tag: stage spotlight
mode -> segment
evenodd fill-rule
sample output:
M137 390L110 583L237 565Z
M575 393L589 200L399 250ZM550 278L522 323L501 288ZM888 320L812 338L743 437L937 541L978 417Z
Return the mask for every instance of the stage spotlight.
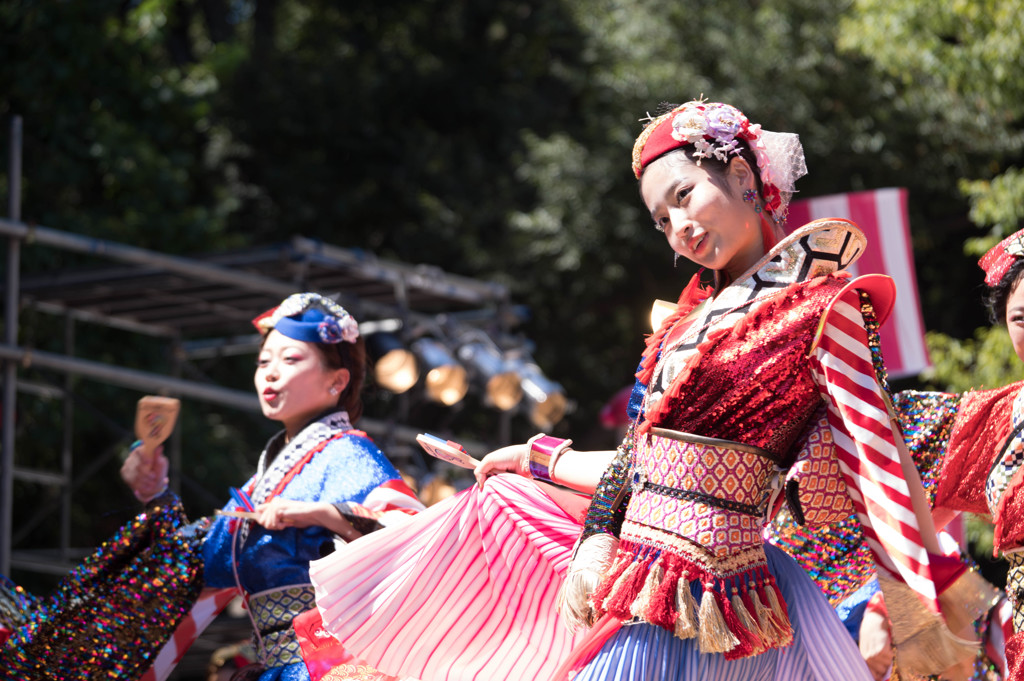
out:
M414 353L405 347L396 335L386 332L379 332L366 336L367 353L373 361L373 369L376 382L387 390L399 394L405 392L418 382L419 372Z
M528 417L533 424L542 430L549 430L564 417L568 405L568 401L561 386L555 382L547 378L536 364L530 363L524 363L519 369L522 387L528 407Z
M482 379L487 400L501 411L509 411L521 402L523 392L519 375L512 368L493 344L475 339L459 347L458 355L461 360L472 368Z
M426 393L429 398L448 406L454 405L463 399L468 389L468 381L465 367L459 364L443 344L431 338L420 338L410 345L419 358L426 373L424 379Z

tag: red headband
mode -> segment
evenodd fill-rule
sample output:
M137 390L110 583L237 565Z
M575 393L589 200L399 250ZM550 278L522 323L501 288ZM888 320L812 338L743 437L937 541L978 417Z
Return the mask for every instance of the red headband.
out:
M761 196L768 213L779 224L784 222L787 207L794 190L795 181L807 172L802 149L797 134L766 131L757 124L751 124L742 112L727 104L693 100L651 120L638 137L633 147L632 168L636 178L640 178L646 166L667 152L684 147L693 147L693 159L699 166L702 159L713 158L726 163L741 153L741 140L747 143L754 155L762 186Z
M1006 238L987 252L979 261L979 265L985 273L985 284L990 287L997 285L1007 273L1016 260L1024 256L1024 230L1020 230Z
M632 165L635 176L639 179L645 167L652 161L669 151L689 145L695 146L697 159L714 157L727 162L730 156L738 155L740 151L736 138L744 139L751 143L756 141L760 132L760 125L751 125L745 115L736 108L726 104L692 100L652 120L639 135L633 148Z

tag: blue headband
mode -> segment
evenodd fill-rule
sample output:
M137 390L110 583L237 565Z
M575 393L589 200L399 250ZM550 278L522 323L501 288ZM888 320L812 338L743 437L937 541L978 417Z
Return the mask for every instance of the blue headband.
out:
M278 306L252 321L260 331L266 334L271 328L292 339L306 342L334 344L344 342L355 343L359 336L358 324L346 310L335 302L316 293L294 293Z

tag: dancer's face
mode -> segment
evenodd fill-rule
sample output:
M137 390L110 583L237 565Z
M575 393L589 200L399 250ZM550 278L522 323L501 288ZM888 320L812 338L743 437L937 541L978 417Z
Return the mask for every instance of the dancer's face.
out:
M292 339L273 329L268 333L258 357L254 380L263 413L267 418L283 423L289 439L295 435L316 416L337 404L338 396L348 383L349 374L346 369L331 370L327 368L319 351L312 343ZM330 393L333 386L335 393Z
M1019 280L1007 298L1006 307L1006 320L1009 333L1015 352L1020 359L1024 362L1024 284L1024 280Z
M743 191L754 187L755 181L749 165L741 158L733 158L723 173L710 172L692 162L680 153L667 155L654 161L645 169L640 186L642 197L656 225L664 231L669 244L675 252L704 267L725 272L731 280L736 280L764 255L759 218L752 205L742 200Z

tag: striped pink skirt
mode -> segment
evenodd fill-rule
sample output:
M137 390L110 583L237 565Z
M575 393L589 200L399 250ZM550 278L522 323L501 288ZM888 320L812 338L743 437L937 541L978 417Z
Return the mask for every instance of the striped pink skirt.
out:
M434 680L482 681L549 678L586 632L570 633L555 609L557 591L567 568L581 524L535 484L517 476L492 476L482 491L475 486L418 514L411 523L374 532L311 565L310 573L325 627L347 647L382 671L395 675Z
M310 571L324 625L349 650L379 670L399 677L437 681L549 681L586 636L586 632L570 633L556 611L556 595L568 566L584 507L562 492L550 496L534 483L518 476L491 477L482 491L474 487L425 510L404 525L381 529L314 563ZM792 646L753 657L729 661L720 654L700 654L695 639L681 640L653 625L628 623L607 639L589 640L579 650L600 648L577 678L640 681L678 679L716 681L870 681L871 676L855 644L816 585L786 553L766 545L769 566L787 603L796 635Z

